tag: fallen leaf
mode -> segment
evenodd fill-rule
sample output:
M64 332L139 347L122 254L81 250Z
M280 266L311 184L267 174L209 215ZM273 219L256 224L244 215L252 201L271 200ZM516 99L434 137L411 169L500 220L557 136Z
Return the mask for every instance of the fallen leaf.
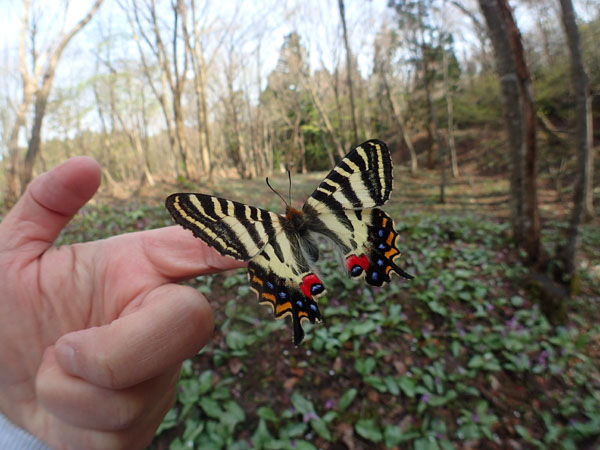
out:
M243 365L240 359L238 358L233 358L228 361L228 367L230 371L233 375L237 375L240 371L242 369Z

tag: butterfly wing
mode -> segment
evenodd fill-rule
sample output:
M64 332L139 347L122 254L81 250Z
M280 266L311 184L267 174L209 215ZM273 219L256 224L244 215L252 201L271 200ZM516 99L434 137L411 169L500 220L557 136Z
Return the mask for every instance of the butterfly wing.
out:
M351 277L364 277L369 284L379 286L390 281L391 272L407 278L413 278L395 263L400 253L397 246L398 234L392 219L384 212L377 208L387 202L392 189L392 163L390 154L386 144L378 140L370 140L353 149L328 175L306 202L302 210L311 225L311 232L323 235L330 239L343 254L347 270Z
M280 232L281 228L280 219L277 214L237 202L203 194L177 193L169 196L166 200L166 206L175 221L184 228L191 230L195 237L199 238L214 248L222 254L231 256L239 260L248 261L258 254L268 243L270 238Z
M251 289L255 291L261 304L266 304L272 307L275 318L282 318L291 315L293 324L293 343L298 346L304 337L302 323L306 321L313 323L322 321L316 298L325 292L325 288L318 276L311 271L302 252L299 235L291 229L285 227L282 233L275 236L259 255L250 262L248 267L250 284Z
M293 340L297 346L302 340L304 335L301 324L307 320L313 323L322 319L315 298L326 290L319 279L310 269L300 248L300 238L286 218L265 210L222 198L201 194L178 193L167 197L166 206L175 221L221 253L245 261L251 260L248 266L248 272L251 289L257 293L259 302L271 306L276 318L281 318L291 315L293 323Z
M305 203L304 209L311 209L317 212L336 211L347 209L365 209L380 206L386 203L392 190L393 173L390 153L386 144L381 141L373 139L365 142L352 150L334 167Z

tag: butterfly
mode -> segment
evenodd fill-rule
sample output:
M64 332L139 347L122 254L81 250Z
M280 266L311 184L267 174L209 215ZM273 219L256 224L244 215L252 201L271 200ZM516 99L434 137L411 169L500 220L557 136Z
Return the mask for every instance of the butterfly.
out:
M379 287L390 280L391 274L395 273L407 279L413 278L395 263L401 253L397 247L398 235L393 220L379 208L388 201L392 188L392 163L389 149L384 142L372 139L354 148L335 166L306 201L301 210L287 206L285 216L256 207L210 195L191 193L175 193L166 198L166 206L175 221L221 253L248 262L248 275L251 289L257 294L259 303L270 305L276 318L292 317L294 345L298 346L304 338L303 322L321 322L322 318L316 299L326 291L316 266L320 253L317 241L320 236L332 242L350 276L354 278L364 277L368 284Z

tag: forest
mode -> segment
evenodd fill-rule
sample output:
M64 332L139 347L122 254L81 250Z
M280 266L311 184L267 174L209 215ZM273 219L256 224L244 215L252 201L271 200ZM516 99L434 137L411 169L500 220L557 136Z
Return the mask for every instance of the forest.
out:
M160 426L150 448L307 449L319 448L510 449L548 448L591 449L600 447L600 164L595 145L600 139L600 0L378 0L218 2L191 0L91 0L84 2L21 0L4 4L3 70L0 76L0 219L6 215L35 177L76 154L94 157L102 167L101 190L72 220L56 242L58 246L174 224L163 203L173 192L201 192L282 213L286 208L265 182L267 176L277 191L287 195L289 174L292 203L299 208L328 172L355 146L373 137L388 143L394 165L394 188L385 210L395 221L402 267L416 278L374 287L341 274L328 246L318 263L329 291L318 299L325 323L306 326L306 340L297 348L291 343L289 319L275 321L250 290L246 269L187 280L208 298L215 312L215 332L209 345L182 366L175 403Z

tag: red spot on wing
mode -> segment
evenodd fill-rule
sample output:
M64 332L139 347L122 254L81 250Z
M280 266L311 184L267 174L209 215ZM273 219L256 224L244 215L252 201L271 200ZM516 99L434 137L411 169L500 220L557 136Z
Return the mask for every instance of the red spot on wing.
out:
M305 276L300 284L300 288L303 293L306 297L312 298L311 290L313 285L317 284L323 286L321 281L316 275L311 273Z
M359 256L353 255L349 256L346 261L348 271L352 270L353 267L357 265L361 267L364 271L367 271L369 267L369 261L366 255L362 254L364 255Z

